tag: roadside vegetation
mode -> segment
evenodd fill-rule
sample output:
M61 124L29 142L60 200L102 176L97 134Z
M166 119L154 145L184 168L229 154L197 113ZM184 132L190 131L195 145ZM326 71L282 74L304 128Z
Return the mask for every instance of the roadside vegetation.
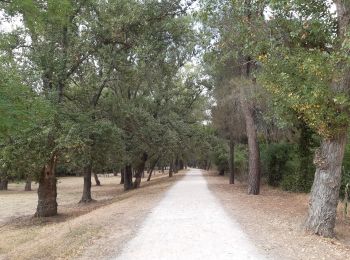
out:
M58 200L57 180L64 176L81 177L80 197L75 202L88 208L95 199L92 186L105 185L103 176L120 176L117 184L125 191L138 189L156 173L165 172L170 177L188 167L216 170L219 175L229 175L229 184L234 185L236 181L243 182L249 195L259 195L262 182L292 192L310 193L309 207L305 215L304 229L312 234L334 238L338 203L342 199L345 217L348 213L348 202L350 198L350 146L347 141L349 130L350 50L350 3L344 0L325 1L321 0L203 0L193 1L171 0L158 1L114 0L5 0L0 2L1 17L0 48L0 184L1 196L7 196L9 184L21 182L24 190L31 191L33 182L37 191L37 204L31 215L41 219L62 213ZM140 201L134 201L130 207L136 207Z

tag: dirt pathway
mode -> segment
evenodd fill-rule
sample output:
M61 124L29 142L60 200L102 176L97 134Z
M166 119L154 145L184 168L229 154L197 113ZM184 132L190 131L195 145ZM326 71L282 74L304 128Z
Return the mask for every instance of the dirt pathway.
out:
M234 185L230 184L228 176L220 176L215 172L205 172L204 175L209 189L219 201L229 215L237 221L248 236L254 243L268 258L288 260L310 260L314 259L319 260L340 260L349 259L350 251L350 225L349 220L344 219L343 212L343 205L339 204L336 228L337 238L330 239L309 234L304 231L303 224L307 215L309 197L308 194L286 192L280 189L262 185L260 196L255 196L247 195L247 184L237 181Z
M189 171L185 177L179 181L168 191L163 199L147 218L135 238L128 243L117 258L125 260L130 259L136 260L139 259L145 260L150 259L194 259L261 259L265 258L254 246L244 233L238 224L227 215L218 201L208 189L206 181L202 175L201 171L193 169Z

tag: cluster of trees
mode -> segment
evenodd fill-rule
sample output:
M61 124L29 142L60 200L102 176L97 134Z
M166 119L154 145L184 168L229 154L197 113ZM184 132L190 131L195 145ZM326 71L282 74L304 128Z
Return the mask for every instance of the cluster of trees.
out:
M261 176L265 174L270 185L282 185L295 191L308 191L312 184L309 214L305 225L308 230L323 236L333 236L341 181L343 159L346 148L349 123L349 42L350 4L345 0L324 1L320 0L202 0L197 2L178 0L60 0L13 0L0 2L1 15L10 21L18 20L19 27L9 32L1 32L0 45L0 180L3 187L9 178L35 180L39 182L37 216L43 217L57 214L56 165L63 166L84 176L84 184L81 202L91 202L91 174L111 169L121 169L125 190L139 187L146 163L153 169L156 165L170 166L170 174L186 164L208 170L214 163L222 176L226 170L230 172L230 183L234 184L236 169L247 170L248 194L259 195ZM212 108L208 117L208 105Z
M1 17L19 25L12 30L1 32L0 45L0 83L0 179L3 184L10 179L26 179L39 182L36 217L45 217L57 214L56 166L64 167L84 176L84 183L81 202L91 202L91 174L110 170L121 171L125 190L139 187L146 163L152 165L170 165L170 174L183 166L196 152L193 143L199 143L205 130L201 124L204 116L205 101L203 93L205 86L196 76L188 62L196 52L196 34L187 11L191 6L191 2L182 1L84 0L39 0L0 1Z
M343 0L326 1L316 0L278 0L225 0L221 1L203 0L197 16L202 24L205 52L202 61L212 83L215 103L212 109L213 125L226 142L226 147L221 154L226 154L222 168L230 171L230 183L234 183L234 149L237 144L248 144L248 194L259 194L259 188L262 172L266 173L268 182L273 185L283 185L292 190L307 191L311 188L310 208L305 226L308 231L324 236L333 236L341 182L343 157L346 149L349 121L349 93L350 87L349 72L349 44L350 2ZM283 176L283 172L292 169L292 175Z

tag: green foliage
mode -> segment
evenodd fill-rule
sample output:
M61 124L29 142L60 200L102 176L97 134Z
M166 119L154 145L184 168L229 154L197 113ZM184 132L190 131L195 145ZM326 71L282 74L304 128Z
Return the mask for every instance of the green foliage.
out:
M272 96L274 106L281 110L290 110L297 115L298 119L303 121L312 129L321 136L325 138L331 138L344 131L348 124L348 115L344 112L350 104L348 95L341 91L331 91L337 85L336 89L341 89L340 77L348 67L347 56L345 49L338 51L331 51L330 47L340 43L335 42L336 24L335 17L331 12L330 4L326 1L304 1L294 0L292 1L270 1L272 17L269 26L271 42L268 49L255 58L263 65L262 73L259 77L261 82Z
M299 192L309 192L312 186L314 171L314 167L312 164L312 158L306 158L306 160L300 152L300 148L297 144L280 142L282 143L261 144L261 154L263 173L269 185L281 188L288 191Z
M292 175L297 171L297 165L295 156L296 150L295 145L290 144L286 143L274 143L270 144L261 146L261 155L263 163L264 171L265 172L268 184L272 186L280 186L281 183L285 176Z
M22 28L0 36L0 52L19 72L13 78L12 71L4 66L3 73L7 88L1 88L0 111L6 115L0 118L0 136L7 134L3 149L2 164L8 173L20 178L29 173L37 176L50 157L57 156L59 166L70 172L81 173L87 164L92 164L95 172L121 167L127 164L136 164L142 153L147 152L150 158L162 156L162 160L168 163L176 157L188 161L192 155L199 157L206 153L195 149L194 145L200 144L200 149L210 149L211 136L201 126L206 106L206 98L203 94L205 87L198 75L181 68L192 58L196 37L190 16L186 15L187 3L181 0L160 2L153 0L144 2L123 0L101 1L90 0L86 1L54 0L0 2L0 8L8 18L15 17L23 18ZM15 132L23 126L20 138ZM16 162L15 157L23 158L24 162ZM209 141L201 144L202 138Z
M12 64L3 59L0 68L0 141L0 171L2 175L12 179L19 179L28 176L36 177L36 175L47 159L46 151L48 138L53 120L54 113L52 107L37 93L36 93L22 83L19 76L18 71Z
M214 148L214 162L217 167L218 171L228 171L229 169L228 158L229 160L229 154L228 147L226 143L220 140Z
M269 92L273 95L273 99L275 106L287 107L296 113L299 119L304 121L315 131L320 135L326 137L331 137L342 131L348 123L348 116L340 111L340 107L345 107L348 103L346 96L342 94L333 95L329 88L330 83L334 74L333 71L334 64L330 61L331 57L325 52L315 50L311 52L303 49L284 50L280 49L280 55L273 57L269 57L267 62L264 67L264 72L260 78Z
M239 145L235 145L234 157L235 173L236 177L245 177L248 170L248 152L246 146L241 144L237 144Z
M3 59L0 59L1 63L0 70L0 115L1 113L0 122L0 137L7 137L15 132L17 134L28 129L39 125L53 115L52 113L50 105L46 102L36 93L22 83L17 71L12 64Z

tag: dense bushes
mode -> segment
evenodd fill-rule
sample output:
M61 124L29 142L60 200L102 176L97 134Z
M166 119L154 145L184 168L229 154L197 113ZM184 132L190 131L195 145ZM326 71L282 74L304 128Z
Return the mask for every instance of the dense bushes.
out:
M264 145L261 150L263 159L263 164L265 164L266 175L267 183L272 186L279 186L282 181L284 176L292 175L296 170L295 149L293 145L285 143L276 144Z
M285 143L273 143L261 146L261 151L263 175L266 179L268 184L275 187L279 186L288 191L303 192L309 192L313 181L314 167L312 163L312 156L308 155L301 156L300 148L297 144ZM312 154L310 150L308 154Z
M220 175L223 175L229 172L229 148L227 142L218 142L214 148L213 155L213 161ZM235 145L234 155L234 159L235 177L240 180L246 180L245 176L248 169L248 160L247 149L245 145L237 144L239 145Z
M269 185L276 187L281 187L283 190L297 192L310 192L314 178L315 168L313 164L313 157L315 145L317 144L309 145L307 149L299 144L282 142L282 143L261 144L260 147L263 177ZM247 150L245 145L241 144L235 146L235 176L240 180L245 180L248 169L247 164L248 166ZM213 160L217 168L220 173L228 172L229 168L228 162L229 156L229 152L227 144L223 142L219 142L215 147L213 155ZM343 172L342 183L340 191L341 198L344 198L345 194L346 185L350 183L350 145L347 145L343 163Z
M235 177L239 180L245 180L246 178L246 174L248 170L248 153L247 149L245 145L240 144L235 146L234 158L235 170Z
M224 175L225 172L229 170L229 166L228 162L229 158L229 153L227 145L223 142L219 142L214 149L214 162L220 175Z

